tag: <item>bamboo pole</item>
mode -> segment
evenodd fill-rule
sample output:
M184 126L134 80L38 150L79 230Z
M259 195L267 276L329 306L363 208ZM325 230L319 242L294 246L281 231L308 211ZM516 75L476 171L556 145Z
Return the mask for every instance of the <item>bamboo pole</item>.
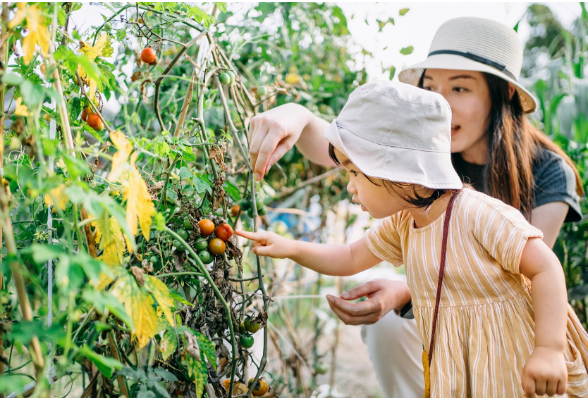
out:
M8 41L10 35L8 27L8 3L2 3L2 17L1 15L2 30L0 48L0 54L1 66L2 72L6 70L7 59ZM0 105L2 108L0 111L0 142L4 144L4 132L5 114L4 110L5 96L5 86L2 82L0 85ZM3 179L3 158L4 146L0 144L0 185ZM4 331L0 327L0 357L4 358L3 335ZM2 260L2 252L3 230L2 224L0 224L0 263ZM0 290L4 289L3 282L4 277L2 273L0 273ZM3 375L4 371L4 363L0 362L0 375ZM4 394L0 394L0 397L4 397Z

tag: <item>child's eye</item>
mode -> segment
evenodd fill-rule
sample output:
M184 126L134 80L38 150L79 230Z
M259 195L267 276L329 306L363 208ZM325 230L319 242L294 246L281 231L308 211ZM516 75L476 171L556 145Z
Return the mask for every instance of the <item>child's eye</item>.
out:
M358 176L358 172L354 171L355 170L350 170L350 173L354 174L355 178L356 177Z

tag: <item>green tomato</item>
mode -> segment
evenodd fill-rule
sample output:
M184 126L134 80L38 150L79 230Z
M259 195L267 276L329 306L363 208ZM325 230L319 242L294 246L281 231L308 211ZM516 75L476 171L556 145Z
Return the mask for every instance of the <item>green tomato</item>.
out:
M254 218L254 212L253 208L249 208L247 211L247 214L249 218Z
M261 97L267 94L267 90L265 86L261 86L257 88L257 94L260 98Z
M198 253L198 256L200 259L204 264L208 264L212 262L214 258L208 251L204 250Z
M324 362L319 362L321 363L318 363L315 369L316 374L321 375L326 374L329 370L329 366L328 364Z
M249 319L247 319L244 324L244 326L248 332L254 333L257 332L260 328L260 323L258 322L254 322Z
M177 232L177 233L182 239L186 240L188 237L188 232L184 229L179 229Z
M254 342L254 338L250 335L246 334L242 334L240 337L240 345L246 348L250 348L253 346Z
M192 230L193 228L191 222L189 218L187 218L183 221L183 225L186 230Z
M248 210L251 206L251 201L247 199L243 199L238 203L240 207L242 212L244 212Z
M155 256L151 256L150 258L150 262L153 264L157 263L160 260Z
M197 240L194 246L197 250L206 250L208 247L208 243L206 239L205 238L201 238Z
M110 22L106 22L103 27L105 30L109 30L112 29L112 26Z
M264 206L264 203L262 199L258 196L256 198L256 205L258 210Z
M264 204L262 207L258 208L258 214L259 216L263 216L267 214L267 210L268 211L266 206Z
M225 85L229 85L231 82L231 78L229 74L227 73L221 73L219 77L221 83Z
M232 71L228 71L227 73L230 77L231 78L230 83L231 84L235 82L235 75Z
M185 249L184 245L178 240L174 240L172 243L175 248L179 251L184 251Z

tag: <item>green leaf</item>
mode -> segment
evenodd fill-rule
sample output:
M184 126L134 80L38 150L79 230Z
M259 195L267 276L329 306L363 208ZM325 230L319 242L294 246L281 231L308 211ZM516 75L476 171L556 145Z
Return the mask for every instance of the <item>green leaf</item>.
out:
M20 394L24 390L24 386L30 382L30 380L23 376L19 375L0 375L0 392L8 394L15 392Z
M399 14L400 16L404 16L410 9L408 8L404 8L399 10Z
M400 51L400 53L404 55L408 55L412 53L414 51L414 47L412 46L407 46L409 47L402 48Z
M196 396L199 398L203 395L204 387L207 382L207 377L208 371L204 361L198 361L191 356L187 355L186 360L188 371L189 376L194 380Z
M52 259L56 259L65 254L65 250L61 246L51 245L43 245L35 243L28 249L22 251L32 253L33 260L38 264L43 264Z
M391 66L389 70L390 72L389 79L391 80L393 79L395 75L396 69L394 66Z
M194 186L196 190L199 194L207 192L211 193L212 189L211 190L211 185L205 180L201 178L195 177L193 181L194 182Z
M193 176L193 175L187 167L181 167L179 172L179 176L181 179L185 179L192 178Z
M22 77L16 74L11 73L7 73L3 75L2 80L3 83L10 86L16 86L20 85L23 81Z
M103 314L107 310L126 324L127 326L132 327L132 321L125 309L118 299L107 292L102 292L96 291L91 288L86 288L82 295L83 299L95 307L97 311Z
M215 370L216 370L216 361L215 346L206 336L199 332L194 332L195 336L196 336L199 348L204 354Z
M93 351L89 348L87 344L83 344L85 345L77 351L77 352L91 360L101 373L109 379L112 378L113 373L115 370L119 370L125 366L118 361L112 358L108 358L98 354Z
M26 78L20 85L20 89L24 102L28 105L33 107L41 104L45 97L44 92L44 88L40 85L34 83Z
M93 173L86 162L79 159L71 155L67 154L63 154L62 157L68 171L70 175L73 179L77 179L79 177L84 177Z
M164 362L176 351L178 345L176 333L173 328L165 331L164 335L161 339L159 346L159 350L161 351Z
M184 304L191 306L195 306L184 298L177 292L170 289L169 294L171 298L183 304Z
M225 181L223 184L223 188L227 193L234 201L238 201L240 198L240 192L238 188L233 184L231 182Z
M161 231L165 230L165 219L164 215L160 212L156 212L153 218L153 222L157 231Z

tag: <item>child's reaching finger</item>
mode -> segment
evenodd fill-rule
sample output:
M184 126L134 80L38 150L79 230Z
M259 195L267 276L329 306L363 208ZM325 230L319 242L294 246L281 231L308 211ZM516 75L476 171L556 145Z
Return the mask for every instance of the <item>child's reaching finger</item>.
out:
M253 241L262 241L265 237L263 232L251 232L239 230L235 230L235 233L240 236Z

